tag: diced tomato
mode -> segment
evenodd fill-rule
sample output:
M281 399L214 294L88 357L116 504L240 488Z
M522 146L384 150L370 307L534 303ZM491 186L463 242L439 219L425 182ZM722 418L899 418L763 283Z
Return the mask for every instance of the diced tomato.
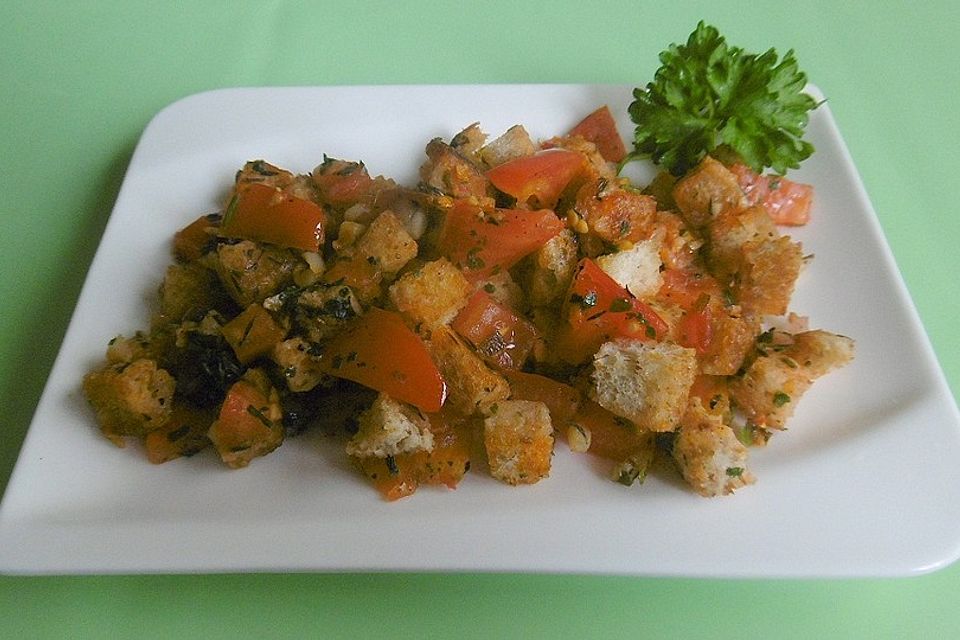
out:
M263 372L257 369L251 369L228 389L216 420L211 424L208 435L223 461L231 467L244 467L254 458L266 454L277 448L283 441L284 432L278 395Z
M326 343L320 362L320 368L330 375L350 380L385 393L398 400L411 404L428 413L438 412L446 399L446 385L422 340L407 327L399 314L372 307L354 322Z
M210 444L207 432L216 415L210 408L198 409L184 403L175 403L168 421L160 428L148 433L143 441L147 457L151 463L160 464L180 457L193 455Z
M738 182L746 197L749 205L762 205L775 223L780 225L801 226L809 221L813 195L813 186L792 181L784 177L773 175L760 175L745 165L738 163L728 167L737 177Z
M220 223L220 214L209 214L200 217L190 224L175 233L173 247L175 257L179 260L186 262L195 260L200 258L215 237L213 233Z
M586 158L578 152L562 149L548 149L535 154L514 159L494 167L487 172L486 176L495 187L504 193L514 197L519 205L537 208L553 208L566 187L586 169Z
M548 408L554 428L558 429L567 424L577 412L581 401L581 394L574 387L542 375L506 369L503 373L510 385L512 399L526 400L543 402Z
M676 304L685 309L690 309L704 294L719 297L723 294L719 284L712 275L693 270L668 268L661 272L663 283L657 296L662 299Z
M592 259L584 258L579 264L564 304L562 316L567 322L562 325L556 338L557 356L575 365L587 360L606 341L619 337L653 340L662 339L668 329L667 325L650 306L638 300L604 271Z
M455 489L470 467L470 446L469 433L464 425L452 422L442 413L428 414L431 431L434 437L434 448L431 452L422 451L394 456L390 459L371 457L354 459L364 475L372 481L375 487L386 500L393 501L414 493L420 485L441 485Z
M221 234L228 237L237 237L307 251L319 251L324 239L325 214L322 208L313 202L284 193L273 187L257 183L240 185L225 214L220 229Z
M439 252L460 268L470 280L477 281L501 269L509 269L521 259L534 251L563 230L565 224L550 210L485 209L466 200L457 200L447 211L438 242Z
M246 364L267 353L278 343L283 340L287 331L275 321L262 305L254 303L250 305L242 312L223 326L221 332L224 338L233 349L240 364Z
M327 158L313 174L312 179L318 190L321 202L340 208L347 208L362 201L371 199L379 192L396 186L393 182L382 177L372 178L363 163L353 162Z
M585 400L572 420L576 423L590 431L590 444L588 452L601 457L619 462L627 459L640 448L644 446L646 439L632 423L616 415L592 401Z
M704 295L701 299L685 312L679 323L677 342L682 346L695 349L701 355L707 353L712 342L713 334L712 317L709 304L709 297Z
M484 360L499 367L507 369L517 369L523 366L539 339L538 333L532 324L495 299L482 289L474 293L450 325L456 332L467 339Z
M604 105L586 117L569 132L569 136L579 136L595 144L602 157L609 162L618 163L626 156L626 149L622 138L619 133L614 119L608 106Z

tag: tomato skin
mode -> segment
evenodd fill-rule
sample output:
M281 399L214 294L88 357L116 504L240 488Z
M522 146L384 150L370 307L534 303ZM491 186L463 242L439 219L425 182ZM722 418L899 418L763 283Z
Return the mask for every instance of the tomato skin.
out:
M321 369L328 374L353 381L389 395L395 399L411 404L428 413L438 412L446 399L446 385L422 340L408 328L399 314L371 306L365 313L326 344L319 364Z
M645 340L661 340L668 331L668 326L650 306L638 300L604 271L591 259L585 258L580 261L563 307L562 315L567 321L561 328L556 337L556 348L558 357L572 364L582 363L595 353L601 344L611 339L621 337Z
M591 437L588 452L597 456L619 462L625 460L644 445L646 438L642 436L634 425L609 411L593 401L585 400L574 417L573 422L582 426L590 431Z
M587 116L572 129L568 135L573 136L579 136L590 142L594 143L602 157L608 162L619 163L626 155L626 148L617 128L615 121L608 106L604 105Z
M314 203L282 192L266 184L250 183L238 186L237 191L226 212L220 227L220 233L225 236L242 238L307 251L319 251L323 243L326 217L323 209Z
M554 429L559 429L568 423L578 411L581 401L581 393L573 387L546 376L513 370L506 370L502 372L509 382L511 390L511 398L543 402L548 407Z
M578 176L584 172L587 166L585 157L580 153L564 149L548 149L529 156L521 157L496 166L486 172L486 176L497 189L515 198L519 205L528 205L538 208L553 208L566 187Z
M745 165L738 163L728 167L736 176L741 188L746 196L749 206L761 204L777 225L801 226L809 222L813 196L813 186L792 181L784 177L758 174Z
M498 367L509 369L517 369L523 366L540 338L532 324L482 290L478 290L471 296L466 305L458 314L451 325L456 332L469 341L484 360Z
M712 314L708 305L704 305L701 309L694 308L684 313L678 327L678 337L677 342L682 346L695 349L700 356L708 352L712 343L713 333Z
M521 259L534 251L563 230L564 224L551 210L485 209L466 200L456 200L448 210L438 241L439 252L463 271L468 280L476 282L501 269L509 269Z

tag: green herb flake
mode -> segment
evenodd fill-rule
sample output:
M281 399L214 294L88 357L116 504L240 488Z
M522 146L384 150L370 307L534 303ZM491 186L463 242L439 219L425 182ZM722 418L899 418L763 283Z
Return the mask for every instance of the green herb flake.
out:
M791 399L789 395L781 391L779 391L774 394L773 399L773 404L777 407L781 407L791 401Z
M741 467L727 467L726 470L726 475L732 477L740 478L745 470Z

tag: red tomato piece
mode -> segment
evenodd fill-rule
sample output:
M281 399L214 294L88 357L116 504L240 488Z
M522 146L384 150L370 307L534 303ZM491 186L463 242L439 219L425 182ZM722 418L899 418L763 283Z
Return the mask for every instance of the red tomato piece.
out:
M219 231L225 236L242 238L307 251L318 251L323 243L326 216L322 208L313 202L287 194L265 184L249 183L239 187L224 216Z
M571 130L568 135L573 136L579 136L590 142L594 143L602 157L609 162L618 163L626 156L626 148L617 128L616 123L608 106L604 105L586 117Z
M775 223L781 225L800 226L809 222L813 196L813 186L792 181L784 177L773 175L760 175L745 165L737 163L728 168L736 175L741 188L745 193L749 206L758 204L764 207Z
M554 428L558 429L567 424L577 412L581 401L581 394L574 387L542 375L512 370L504 370L503 374L509 382L511 391L511 398L517 399L543 402L548 408Z
M484 360L499 367L507 369L517 369L523 366L539 339L539 335L532 324L482 290L478 290L468 301L466 305L458 314L451 325L456 332L468 340Z
M584 258L579 264L564 304L562 315L568 322L561 327L556 338L556 346L559 357L573 364L578 364L589 358L604 342L617 337L634 338L644 340L660 340L666 333L669 327L650 306L638 300L604 271L592 259Z
M521 259L534 251L563 230L565 224L550 210L485 209L466 200L457 200L447 212L438 242L440 253L449 259L463 271L467 278L473 281L479 280L501 269L509 269Z
M411 404L428 413L439 411L446 398L446 385L422 340L409 329L397 313L372 307L353 323L326 343L320 362L321 369L333 376L348 379L391 396L396 399Z
M616 415L592 401L586 400L582 404L573 419L574 423L579 424L590 431L591 439L588 452L601 457L619 462L625 460L645 445L646 440L632 423Z
M586 158L578 152L562 149L548 149L532 155L511 160L490 169L486 174L491 183L499 190L515 198L519 205L526 205L538 208L553 208L566 187L586 169Z

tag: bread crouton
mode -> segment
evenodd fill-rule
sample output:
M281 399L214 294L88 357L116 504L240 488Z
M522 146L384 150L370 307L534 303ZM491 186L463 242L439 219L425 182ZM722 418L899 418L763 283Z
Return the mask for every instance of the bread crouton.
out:
M83 391L96 414L97 420L104 435L119 446L123 446L123 436L143 436L151 430L161 427L170 416L175 385L173 376L151 359L141 358L128 362L113 363L87 374L83 381Z
M654 296L660 289L663 283L661 272L660 246L662 241L662 233L647 240L637 242L632 248L600 256L596 260L599 267L621 285L629 290L635 297L642 299Z
M420 177L423 184L440 193L456 198L464 198L472 196L482 197L487 195L490 188L489 181L474 163L455 149L438 138L430 141L426 147L427 161L420 167Z
M346 452L350 455L358 457L375 457L384 458L417 451L433 451L434 439L429 427L429 420L415 407L400 402L381 392L371 407L359 416L359 430L346 445Z
M338 332L350 321L361 314L363 306L352 288L346 284L330 284L318 283L301 292L297 297L295 311L293 315L295 323L305 337L312 342L321 342Z
M709 227L709 262L719 279L730 281L732 293L745 312L756 314L785 315L797 279L803 264L802 247L787 236L780 236L763 207L750 207L742 210L727 210L720 214Z
M224 287L232 299L244 308L253 303L261 303L264 299L277 293L291 283L296 260L291 252L269 245L244 240L231 244L218 245L214 267Z
M301 337L296 336L275 345L271 353L271 358L277 365L290 390L294 392L305 392L311 390L326 379L327 375L321 371L319 352L315 352L310 344Z
M815 379L833 369L845 365L853 358L854 342L849 338L820 330L815 330L794 335L792 344L763 348L741 377L733 379L730 385L731 398L752 423L774 429L783 429L799 400Z
M394 307L402 314L408 325L417 330L428 330L439 326L448 324L465 305L473 289L460 270L444 257L425 264L419 269L406 273L389 288L389 297Z
M750 352L760 331L760 321L756 316L744 315L738 307L722 307L718 306L711 315L711 325L712 335L705 353L700 356L701 373L717 376L735 374L741 367L746 357Z
M591 394L596 402L613 413L632 422L639 428L650 431L671 431L675 429L686 407L691 386L697 371L696 351L671 343L644 342L639 340L620 339L602 344L594 357Z
M705 410L699 399L694 397L685 413L672 446L672 456L682 476L700 495L707 497L730 494L739 488L754 482L754 478L747 468L747 448L739 441L731 428L722 422L719 416Z
M717 215L726 210L743 208L746 204L746 199L739 185L736 175L712 157L706 156L699 165L688 173L675 184L672 191L673 199L687 223L698 228L706 225Z
M196 262L172 264L168 267L159 292L159 306L158 313L154 320L154 326L179 322L186 317L200 317L212 308L222 309L229 298L214 273Z
M493 167L508 161L535 154L536 148L529 134L523 126L518 124L511 127L499 137L482 147L479 151L479 157L488 167Z
M491 475L499 480L512 485L535 483L549 475L554 442L552 425L547 407L543 402L519 400L505 400L489 406L484 423L484 441Z
M430 337L426 342L428 349L446 384L448 393L446 406L461 415L468 416L493 404L509 397L510 389L508 382L503 376L490 369L472 349L460 341L449 327L439 327L432 331Z
M528 293L528 299L531 306L547 306L565 294L571 282L578 260L578 244L574 232L569 229L564 229L532 254L526 263L525 288Z
M407 231L399 218L389 209L379 214L369 225L364 233L356 242L353 248L355 252L369 259L376 260L385 274L395 274L417 255L418 247L416 242Z

